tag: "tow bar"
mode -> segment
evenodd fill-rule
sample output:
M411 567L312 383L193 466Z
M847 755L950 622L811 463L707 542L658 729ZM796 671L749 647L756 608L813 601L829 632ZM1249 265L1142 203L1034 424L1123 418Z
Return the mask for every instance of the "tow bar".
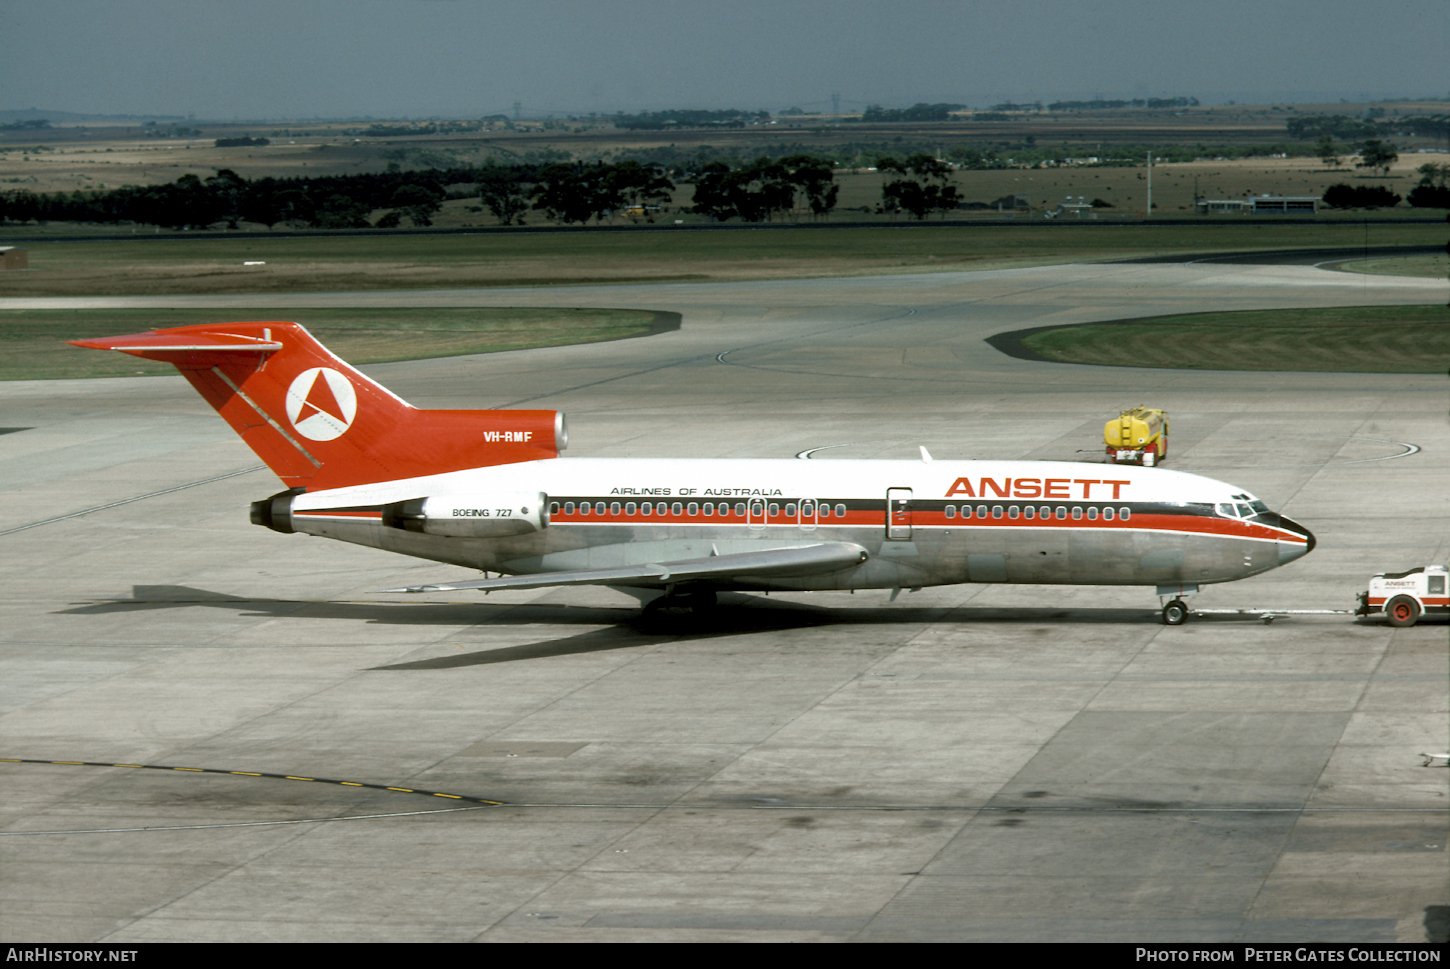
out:
M1352 615L1354 610L1338 609L1270 609L1254 608L1238 609L1216 608L1192 609L1193 614L1204 615L1253 615L1270 625L1276 618L1298 615Z

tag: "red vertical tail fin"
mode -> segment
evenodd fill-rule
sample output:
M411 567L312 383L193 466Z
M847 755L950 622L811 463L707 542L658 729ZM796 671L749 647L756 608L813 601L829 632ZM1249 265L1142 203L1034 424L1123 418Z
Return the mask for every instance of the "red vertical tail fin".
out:
M567 443L562 414L555 411L493 410L422 410L414 408L331 353L300 325L290 322L243 322L162 329L138 335L71 341L76 346L113 350L173 364L288 487L318 490L554 457Z

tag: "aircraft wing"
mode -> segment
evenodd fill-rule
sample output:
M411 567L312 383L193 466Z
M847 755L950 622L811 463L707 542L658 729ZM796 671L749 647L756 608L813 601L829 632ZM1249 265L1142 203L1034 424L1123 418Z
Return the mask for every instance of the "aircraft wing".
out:
M380 591L417 593L462 590L482 590L487 591L575 585L612 585L651 588L662 588L677 584L726 580L741 576L772 578L799 577L840 571L865 561L869 554L862 546L852 543L832 542L674 561L600 569L553 572L426 585Z

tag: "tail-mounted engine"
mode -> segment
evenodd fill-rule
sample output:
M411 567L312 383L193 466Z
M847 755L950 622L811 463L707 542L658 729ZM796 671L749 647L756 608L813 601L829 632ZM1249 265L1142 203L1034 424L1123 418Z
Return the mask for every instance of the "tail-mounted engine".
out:
M547 498L542 492L467 496L435 496L392 503L382 507L382 521L385 526L438 536L480 538L494 538L525 534L542 530L548 526Z
M252 503L250 509L250 520L252 524L266 527L284 534L292 534L295 530L291 521L292 501L296 496L305 493L304 488L294 488Z

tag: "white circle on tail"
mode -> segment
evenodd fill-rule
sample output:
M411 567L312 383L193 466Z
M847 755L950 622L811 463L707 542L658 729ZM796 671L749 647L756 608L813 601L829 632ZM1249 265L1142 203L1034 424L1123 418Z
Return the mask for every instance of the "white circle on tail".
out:
M286 397L286 409L290 421L299 434L313 441L326 441L338 438L350 427L356 414L357 402L355 390L350 382L342 373L330 368L311 368L298 375L289 386Z

